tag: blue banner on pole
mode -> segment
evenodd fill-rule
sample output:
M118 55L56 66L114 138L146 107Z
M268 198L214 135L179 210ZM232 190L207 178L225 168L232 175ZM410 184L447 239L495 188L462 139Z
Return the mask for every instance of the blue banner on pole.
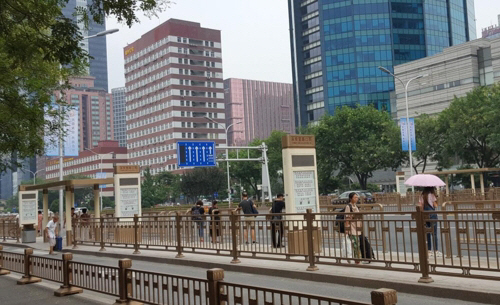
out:
M96 179L103 179L108 178L105 176L107 176L106 172L97 172L96 175ZM101 188L106 188L106 184L101 184L100 183L99 188L103 189Z
M404 151L408 151L408 140L409 142L408 136L407 123L407 119L405 118L401 118L400 121L401 138L402 144L402 150ZM416 142L415 129L415 125L414 118L409 118L409 127L411 146L411 150L414 151L416 150Z

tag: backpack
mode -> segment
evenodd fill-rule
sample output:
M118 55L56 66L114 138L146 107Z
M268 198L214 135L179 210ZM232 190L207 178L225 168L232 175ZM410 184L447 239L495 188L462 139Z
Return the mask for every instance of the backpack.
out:
M341 220L345 220L345 214L337 214L336 216L336 220L337 220L334 225L339 227L339 232L341 233L345 233L345 221L338 221ZM350 208L351 213L353 210L351 203L348 203L346 206L348 205ZM344 207L341 211L340 209L340 213L344 213L346 208Z
M193 215L192 220L201 220L200 214L201 215L200 211L200 207L196 206L195 205L192 209L191 214Z

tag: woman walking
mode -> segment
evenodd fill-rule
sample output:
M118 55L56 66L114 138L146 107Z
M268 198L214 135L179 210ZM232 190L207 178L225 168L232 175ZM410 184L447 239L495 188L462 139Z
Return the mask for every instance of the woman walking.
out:
M345 226L345 232L349 237L352 244L352 254L356 264L360 263L359 259L361 259L360 242L360 235L362 235L362 221L356 220L353 214L346 214L345 219L346 219ZM357 207L357 203L360 197L354 192L349 194L349 202L345 209L345 213L359 213L359 208Z
M425 187L419 199L419 204L423 209L425 211L435 211L438 205L434 187ZM442 256L441 252L438 251L437 223L438 221L431 221L426 223L426 227L431 228L432 226L433 232L427 234L427 241L429 257L430 256L435 254L438 257ZM433 214L429 214L429 220L437 220L438 218L437 214L431 213ZM434 253L433 249L434 247Z

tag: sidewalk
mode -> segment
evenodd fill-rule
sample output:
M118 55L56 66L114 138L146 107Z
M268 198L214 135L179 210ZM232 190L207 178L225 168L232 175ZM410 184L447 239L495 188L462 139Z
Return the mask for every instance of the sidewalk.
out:
M401 293L406 293L490 304L497 304L500 299L499 281L491 280L484 280L460 277L431 275L435 282L428 284L417 283L421 273L394 271L371 268L359 268L354 265L343 266L317 265L319 270L314 272L306 271L308 262L295 262L264 259L240 258L241 264L231 264L231 257L227 256L185 252L183 258L175 258L176 252L166 251L141 249L141 254L133 254L133 248L115 248L107 247L105 252L99 252L99 246L86 246L78 245L78 249L72 250L72 246L63 249L76 254L109 257L118 259L127 258L144 261L196 267L207 269L214 268L220 268L229 271L296 279L377 289L382 288L392 288ZM38 238L37 243L27 244L21 244L14 241L0 242L5 246L29 247L40 250L48 250L48 245Z

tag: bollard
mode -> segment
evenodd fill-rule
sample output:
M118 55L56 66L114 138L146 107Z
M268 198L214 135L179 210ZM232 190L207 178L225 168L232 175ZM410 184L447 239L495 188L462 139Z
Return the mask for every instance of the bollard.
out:
M397 304L397 291L392 289L380 288L382 289L378 289L371 292L371 301L372 305L393 305Z
M101 217L100 220L100 247L101 247L99 251L102 252L107 250L104 247L104 218Z
M422 277L417 282L424 283L431 283L435 281L429 276L429 270L428 255L426 245L426 236L425 227L422 210L422 206L416 206L416 215L417 235L419 255L420 268L422 273Z
M318 268L315 264L314 246L313 227L313 220L314 216L312 213L312 209L307 209L306 217L307 229L306 227L307 233L307 240L308 252L309 267L305 270L310 271L316 271L319 269Z
M182 250L181 231L181 220L179 212L176 212L176 231L177 249L177 253L176 258L181 258L185 256L182 254Z
M139 254L141 253L139 250L139 246L138 225L138 215L136 214L134 214L134 250L133 254Z
M209 305L217 305L221 304L221 301L220 294L224 292L220 290L219 283L221 281L223 281L224 277L224 270L219 268L216 268L208 270L207 271L208 287L208 291Z
M17 281L18 286L19 285L30 284L32 283L41 282L41 279L30 275L31 268L31 264L30 259L31 261L31 256L33 253L33 249L31 248L26 248L24 252L24 274L21 279Z
M5 275L10 274L10 271L3 268L3 247L4 246L0 245L0 275Z
M236 229L237 223L237 216L235 213L235 211L231 211L230 219L231 223L230 232L231 230L232 242L232 254L233 258L231 262L232 263L240 263L240 261L238 258L238 251L237 232L237 227Z
M72 253L62 253L63 269L63 285L61 285L59 289L54 292L55 296L59 297L81 293L83 292L83 289L77 287L71 286L72 280L72 269L71 260L74 258Z
M132 276L129 270L132 266L132 260L128 259L120 259L119 262L118 278L119 284L119 297L114 304L118 304L139 305L143 303L130 300L129 296L132 290Z

